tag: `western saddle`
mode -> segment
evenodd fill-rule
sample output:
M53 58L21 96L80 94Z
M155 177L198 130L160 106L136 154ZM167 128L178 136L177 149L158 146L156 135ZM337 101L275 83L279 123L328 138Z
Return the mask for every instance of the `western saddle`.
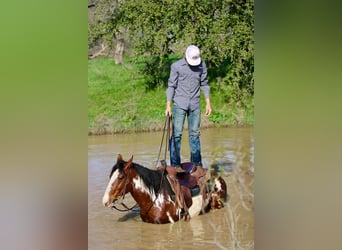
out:
M201 166L195 166L192 162L181 163L181 167L185 172L177 172L175 167L167 166L160 166L156 169L161 170L166 170L167 174L167 178L171 186L174 193L174 200L177 204L182 210L181 215L186 221L190 219L188 211L192 204L192 197L197 195L202 194L203 200L207 199L207 196L210 191L208 185L207 181L210 175L208 170L205 169ZM206 207L202 207L202 210L208 209Z

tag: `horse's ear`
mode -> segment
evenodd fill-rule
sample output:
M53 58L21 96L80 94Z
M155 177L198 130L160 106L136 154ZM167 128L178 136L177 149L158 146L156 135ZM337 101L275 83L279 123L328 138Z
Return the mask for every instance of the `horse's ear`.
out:
M132 157L126 162L131 163L133 162L133 154Z
M125 166L125 169L127 169L132 166L133 160L133 155L127 162Z
M123 159L121 154L118 154L117 161L122 161Z

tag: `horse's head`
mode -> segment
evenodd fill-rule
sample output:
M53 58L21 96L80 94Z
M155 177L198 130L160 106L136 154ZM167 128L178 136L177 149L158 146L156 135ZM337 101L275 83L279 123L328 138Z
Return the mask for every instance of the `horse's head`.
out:
M116 164L113 167L111 172L109 176L110 180L107 187L102 200L104 206L110 207L116 200L122 196L124 196L130 189L130 169L132 166L133 156L127 162L123 160L121 155L119 153Z

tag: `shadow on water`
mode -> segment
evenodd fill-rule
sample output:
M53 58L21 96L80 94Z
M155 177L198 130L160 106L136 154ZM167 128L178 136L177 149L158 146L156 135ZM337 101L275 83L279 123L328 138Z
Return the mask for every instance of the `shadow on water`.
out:
M140 209L138 210L129 212L125 214L125 215L118 219L119 222L123 222L134 219L137 219L137 217L140 218Z

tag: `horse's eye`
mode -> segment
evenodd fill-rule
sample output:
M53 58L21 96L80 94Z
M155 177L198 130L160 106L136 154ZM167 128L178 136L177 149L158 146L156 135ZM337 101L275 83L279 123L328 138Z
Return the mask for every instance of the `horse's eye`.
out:
M119 180L122 180L124 178L124 174L122 174L120 173L118 177Z

